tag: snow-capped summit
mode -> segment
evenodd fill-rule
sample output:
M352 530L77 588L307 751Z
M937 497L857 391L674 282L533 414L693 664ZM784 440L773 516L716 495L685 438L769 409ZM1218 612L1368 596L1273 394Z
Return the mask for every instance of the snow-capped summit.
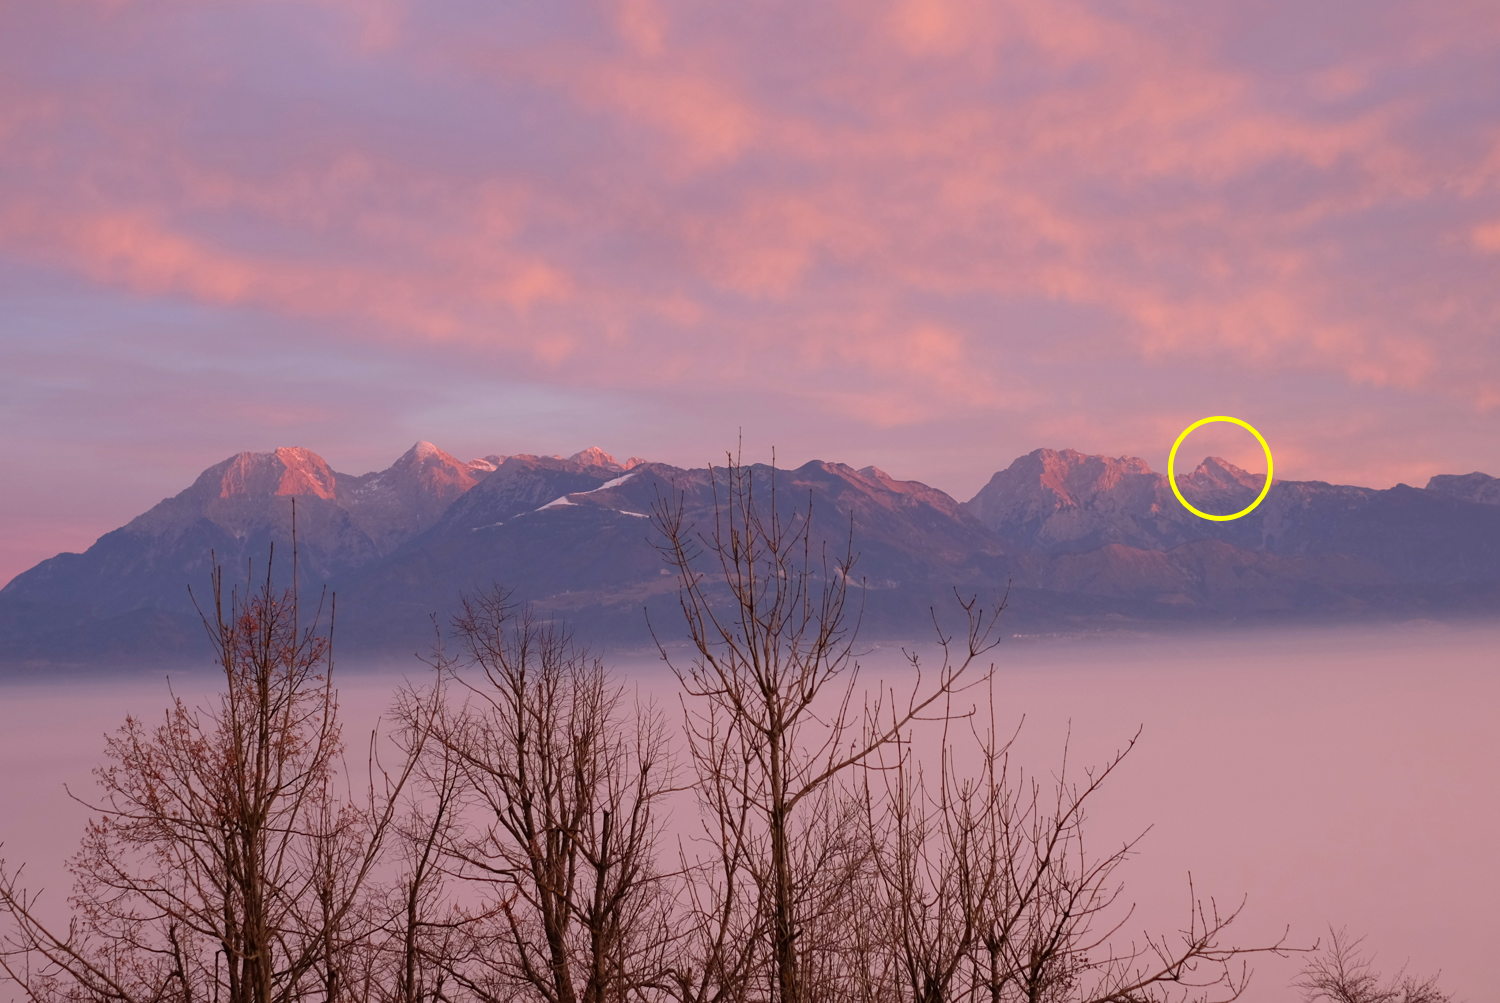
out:
M622 465L611 455L595 445L565 457L560 454L544 455L539 454L519 453L506 456L497 454L471 461L470 466L482 465L489 470L495 470L511 460L558 469L580 470L597 469L613 472L625 472L633 466L648 462L638 457L632 457L627 464Z
M411 447L402 457L397 459L397 463L426 460L430 458L449 455L429 441L420 440Z
M567 461L584 466L595 466L610 469L626 469L616 461L613 457L597 446L593 446L567 457Z
M1250 473L1221 458L1211 456L1206 458L1188 475L1178 477L1179 488L1190 502L1200 510L1217 514L1228 514L1239 511L1252 502L1264 483L1265 475Z
M484 457L471 459L467 465L470 470L480 477L497 469L509 457L499 454L491 454Z
M1202 535L1206 526L1178 503L1165 474L1155 472L1139 457L1090 455L1073 450L1040 449L1018 459L998 474L964 507L980 521L1017 546L1063 552L1089 550L1112 543L1152 549L1175 546ZM1177 474L1178 489L1195 507L1214 513L1231 514L1253 501L1264 482L1264 474L1249 473L1220 457L1206 457L1190 474Z

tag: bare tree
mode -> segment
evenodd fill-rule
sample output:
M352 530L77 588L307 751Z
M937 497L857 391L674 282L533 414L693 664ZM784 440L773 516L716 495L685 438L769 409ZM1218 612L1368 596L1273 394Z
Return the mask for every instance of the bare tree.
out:
M1302 990L1305 1003L1451 1003L1451 997L1438 988L1436 976L1423 980L1406 974L1403 970L1384 983L1373 969L1373 959L1358 951L1363 938L1350 940L1345 930L1330 930L1330 944L1322 953L1312 958L1304 968L1295 986Z
M461 763L451 748L441 741L429 743L425 740L443 723L445 710L442 672L426 695L411 690L401 696L396 713L405 724L403 750L417 758L420 774L417 797L411 802L402 830L406 860L391 929L395 936L397 965L394 978L388 980L388 998L395 1003L417 1003L444 998L448 962L454 955L459 916L443 898L443 855L459 831L463 784Z
M107 764L94 771L102 793L70 869L75 876L74 917L64 933L41 922L35 897L19 886L17 872L0 873L0 909L11 921L0 954L0 966L31 1000L222 1000L239 1003L345 998L340 969L348 945L358 940L359 903L383 846L396 795L410 768L382 778L363 805L336 797L335 782L341 743L329 637L317 618L303 624L295 589L274 589L269 564L265 582L244 596L224 593L221 570L213 574L213 609L204 617L224 678L224 691L208 707L193 707L177 696L157 727L132 718L106 743Z
M389 855L395 878L368 897L365 906L365 937L350 944L350 973L358 984L352 998L381 1003L425 1003L447 999L454 982L449 972L466 918L451 900L445 854L461 827L463 785L460 765L450 749L432 737L446 722L446 676L440 671L428 687L406 684L397 689L392 713L400 726L392 738L403 760L415 763L414 781L407 786Z
M1225 932L1238 915L1239 908L1223 915L1211 898L1206 904L1195 896L1189 875L1189 915L1176 940L1153 934L1122 950L1118 940L1133 910L1118 909L1124 889L1117 872L1133 852L1140 836L1094 856L1085 837L1088 805L1136 744L1136 737L1098 769L1085 769L1079 781L1069 775L1067 751L1050 791L1034 779L1019 778L1014 788L1007 787L1005 755L986 745L977 819L968 845L979 857L971 866L984 874L970 886L984 892L973 904L976 916L971 992L977 999L1103 1003L1181 998L1235 1000L1248 980L1247 955L1263 952L1282 953L1282 941L1265 947L1245 948L1222 943Z
M969 604L967 638L946 651L935 680L926 682L918 659L912 658L915 682L899 709L855 706L860 674L854 646L859 616L851 602L852 536L832 555L813 531L811 504L787 508L777 496L775 465L761 479L731 456L722 471L709 468L714 499L714 523L701 533L688 523L682 495L658 499L652 515L664 559L678 574L680 607L693 645L685 662L660 649L683 688L689 750L695 769L708 856L684 861L701 884L691 902L694 925L687 957L678 966L677 991L682 998L698 1001L743 999L748 995L789 1003L824 998L837 944L812 935L847 894L860 867L837 780L889 743L957 688L966 671L991 648L994 617Z
M909 737L891 747L893 763L882 749L875 769L867 772L861 792L864 832L868 841L871 880L868 894L859 898L868 905L864 921L889 956L879 979L872 979L857 995L862 999L896 999L924 1003L938 1003L958 997L957 984L979 933L983 903L989 902L1002 869L993 851L1004 846L992 823L1009 819L1009 800L1009 790L993 781L987 786L960 779L945 729L939 749L935 790L929 788L926 773ZM884 782L881 791L871 790L873 776Z
M1088 806L1134 746L1135 739L1097 770L1085 770L1080 781L1070 776L1066 745L1061 768L1048 786L1010 769L1010 741L997 742L994 691L990 690L988 731L979 731L977 716L968 720L980 768L967 775L959 764L964 758L946 723L934 750L936 780L929 786L922 758L910 737L883 750L862 791L873 876L871 918L892 954L884 985L861 998L937 1003L950 1000L1102 1003L1170 999L1235 999L1249 976L1243 961L1258 951L1284 952L1283 943L1249 949L1223 944L1224 933L1237 914L1220 915L1211 899L1206 904L1191 896L1189 916L1177 942L1153 935L1122 951L1117 942L1132 912L1122 907L1118 870L1134 850L1138 837L1095 856L1084 841ZM871 792L873 775L884 779L883 789Z
M444 757L443 777L451 764L459 795L470 807L468 825L442 842L450 870L472 886L487 889L482 906L470 910L449 969L463 989L480 1000L539 999L554 1003L603 1003L640 996L659 980L667 916L654 853L661 823L656 815L670 783L665 732L659 715L646 707L629 708L624 689L611 680L601 661L573 645L565 631L512 604L508 593L498 588L466 600L454 626L465 657L463 665L440 659L438 675L450 674L465 702L449 712L430 755ZM460 669L478 669L473 679Z
M657 856L668 799L677 793L663 717L630 697L599 660L498 587L466 599L452 627L458 654L437 647L431 684L397 692L396 770L386 771L372 735L366 791L347 794L328 632L301 621L295 588L224 595L217 571L210 627L226 689L207 709L176 699L159 727L131 719L107 744L100 802L75 859L74 921L64 933L48 928L15 872L0 867L0 912L11 921L0 945L0 967L34 1001L292 1003L296 1001L678 1003L1225 1003L1244 991L1249 955L1288 947L1241 948L1225 941L1239 909L1223 914L1189 888L1189 914L1177 940L1154 936L1120 947L1129 918L1118 873L1137 841L1096 848L1084 838L1089 808L1136 742L1081 775L1067 758L1046 782L1013 768L997 730L993 667L981 671L1000 611L960 600L964 629L937 633L937 669L910 653L907 687L863 687L855 643L859 622L852 522L835 547L817 534L811 500L777 498L775 467L757 472L733 459L710 473L714 521L700 532L688 522L683 495L659 498L652 512L691 642L685 657L658 643L679 684L697 827L677 844L678 868L665 873ZM1302 973L1308 1003L1449 1003L1432 980L1381 983L1342 935ZM987 680L989 722L954 698ZM963 733L976 742L969 760L957 745ZM919 736L941 735L925 754Z

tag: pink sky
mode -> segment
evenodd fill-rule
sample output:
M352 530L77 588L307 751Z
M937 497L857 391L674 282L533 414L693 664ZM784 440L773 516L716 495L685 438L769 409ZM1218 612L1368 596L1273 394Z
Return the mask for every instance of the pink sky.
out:
M698 465L744 438L750 453L875 464L966 498L1015 456L1041 446L1143 456L1160 469L1176 431L1205 414L1231 413L1258 425L1276 450L1278 475L1379 485L1500 466L1500 19L1489 2L1074 2L1070 0L691 3L644 0L594 3L360 0L18 0L0 9L0 582L57 550L80 550L235 450L305 445L351 473L385 466L419 437L457 453L608 451Z

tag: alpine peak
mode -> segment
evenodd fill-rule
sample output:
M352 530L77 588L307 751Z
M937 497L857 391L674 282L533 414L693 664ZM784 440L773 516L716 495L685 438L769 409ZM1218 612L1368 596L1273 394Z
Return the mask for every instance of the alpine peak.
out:
M336 493L336 475L321 457L302 447L282 447L266 453L241 452L205 471L197 482L204 487L217 486L217 497L226 498L295 495L309 495L332 500Z
M1204 488L1231 488L1236 486L1258 490L1264 481L1264 474L1252 474L1220 457L1211 456L1204 459L1188 477L1187 481Z
M571 462L586 466L621 467L612 456L596 446L592 446L570 456L566 459Z
M1001 596L1015 585L1017 616L1070 631L1127 618L1159 623L1290 615L1408 616L1414 600L1436 612L1500 611L1500 479L1484 474L1436 475L1425 490L1402 486L1386 490L1284 479L1245 517L1219 522L1198 518L1182 501L1210 513L1238 513L1254 500L1265 478L1212 455L1172 484L1139 458L1040 448L1013 461L966 504L920 482L897 480L877 468L814 460L785 472L789 512L805 497L822 511L821 538L838 545L853 523L861 557L860 600L879 628L902 638L954 587ZM551 610L575 611L605 638L639 637L642 603L672 602L673 577L664 575L646 522L661 491L670 489L700 524L714 516L716 472L630 460L626 467L595 446L568 457L496 454L466 463L422 440L385 469L355 477L333 472L321 457L298 446L235 454L207 469L186 489L104 536L85 552L46 560L0 590L0 666L7 660L119 658L121 652L179 651L197 623L190 593L216 561L228 568L260 567L297 534L299 574L339 589L359 618L353 634L376 649L406 648L430 629L429 612L451 610L460 583L501 579Z
M421 440L414 444L400 459L405 460L409 459L424 460L436 456L446 456L450 455L429 441Z

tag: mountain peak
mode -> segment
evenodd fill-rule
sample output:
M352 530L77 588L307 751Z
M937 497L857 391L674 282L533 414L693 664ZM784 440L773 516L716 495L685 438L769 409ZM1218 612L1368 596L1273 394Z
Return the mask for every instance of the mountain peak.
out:
M460 470L467 470L467 465L428 441L423 440L418 442L396 460L391 469L415 467L427 467L440 466Z
M1463 475L1437 475L1432 477L1426 486L1426 490L1464 500L1487 504L1500 505L1500 479L1478 471Z
M1258 491L1264 482L1264 474L1252 474L1220 457L1212 456L1205 458L1185 480L1197 487L1205 489L1231 489L1235 487L1247 488Z
M463 462L431 443L424 440L416 443L387 469L355 477L340 475L338 500L383 554L433 524L452 500L467 491L488 471Z
M498 454L490 454L486 456L472 459L467 464L468 469L480 476L494 471L507 460L509 456Z
M1055 549L1087 549L1112 543L1134 546L1152 536L1155 522L1178 518L1165 477L1152 472L1147 462L1138 457L1093 455L1073 450L1039 449L1017 459L997 474L962 508L1008 541L1022 541Z
M198 482L207 488L217 487L217 496L221 498L308 495L331 500L336 494L335 474L320 456L303 447L282 447L266 453L241 452L205 471Z
M1151 475L1150 466L1142 458L1125 456L1117 457L1083 453L1070 448L1059 451L1043 448L1017 459L1006 470L994 475L1005 483L1017 485L1025 484L1055 495L1059 503L1066 506L1077 506L1103 491L1108 491L1130 475Z
M621 466L612 456L596 445L585 449L566 458L568 462L572 462L584 466L596 466L617 468Z
M192 530L203 520L240 541L257 532L290 533L292 508L287 499L298 499L299 524L305 539L329 543L326 553L341 552L352 555L369 542L342 531L346 518L337 505L338 476L319 455L300 447L283 447L267 452L240 452L204 470L189 488L166 499L125 526L133 534L173 539Z

